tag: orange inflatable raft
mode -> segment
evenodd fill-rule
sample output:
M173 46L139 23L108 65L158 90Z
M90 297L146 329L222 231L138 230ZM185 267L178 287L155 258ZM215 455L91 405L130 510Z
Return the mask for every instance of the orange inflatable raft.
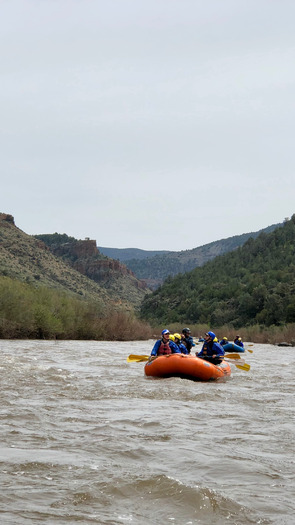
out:
M163 378L174 377L178 377L198 381L211 381L230 376L231 370L229 363L224 361L219 365L215 365L205 360L192 355L176 354L167 355L159 356L151 361L147 362L145 366L145 375L148 376Z

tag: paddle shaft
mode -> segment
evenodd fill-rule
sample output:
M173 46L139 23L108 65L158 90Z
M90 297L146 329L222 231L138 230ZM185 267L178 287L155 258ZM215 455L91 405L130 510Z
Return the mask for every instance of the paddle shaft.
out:
M246 363L243 359L241 359L239 353L237 358L233 358L233 353L232 355L228 355L224 356L223 360L224 360L235 365L236 367L246 371L250 371L250 365ZM127 362L138 362L147 361L150 359L156 358L158 356L142 355L132 355L131 353L131 355L127 357ZM240 364L237 364L233 361L236 361ZM185 355L183 354L179 354L183 356Z
M140 355L132 354L127 357L127 362L138 362L147 361L152 356L148 355ZM240 354L227 354L223 357L226 358L227 358L231 360L239 360L239 362L242 361ZM184 355L186 354L181 354ZM156 357L158 356L153 356Z

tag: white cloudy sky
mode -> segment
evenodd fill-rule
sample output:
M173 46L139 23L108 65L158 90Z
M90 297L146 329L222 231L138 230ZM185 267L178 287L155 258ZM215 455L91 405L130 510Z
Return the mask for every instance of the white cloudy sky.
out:
M215 240L263 228L295 213L294 147L295 125L295 0L0 0L1 183L0 212L13 214L17 227L30 234L62 232L75 237L96 239L98 245L118 248L135 247L150 250L166 249L177 250L190 249Z

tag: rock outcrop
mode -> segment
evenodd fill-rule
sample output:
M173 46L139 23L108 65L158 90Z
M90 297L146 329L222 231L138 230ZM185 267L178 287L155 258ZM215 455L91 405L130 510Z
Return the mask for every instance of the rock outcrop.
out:
M2 213L0 213L0 221L3 221L3 223L7 222L8 223L15 225L14 218L13 216L8 214ZM5 226L5 224L2 225Z
M78 271L84 275L99 283L114 279L118 279L124 277L129 277L136 288L144 290L148 288L143 281L138 280L130 269L125 265L116 260L108 258L100 253L96 245L96 240L86 240L79 240L62 244L51 245L50 248L53 254L60 257Z
M152 292L146 288L145 283L137 279L131 270L118 260L111 259L100 253L96 245L96 241L88 239L78 240L65 234L40 235L34 236L25 233L15 225L13 216L5 213L0 213L0 275L31 284L37 287L43 286L51 288L62 289L86 299L93 300L106 306L121 305L129 311L133 308L138 309L145 295Z

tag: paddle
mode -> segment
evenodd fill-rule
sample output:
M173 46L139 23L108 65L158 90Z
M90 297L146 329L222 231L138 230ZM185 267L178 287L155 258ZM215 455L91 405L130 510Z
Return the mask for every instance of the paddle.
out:
M250 365L246 363L243 365L239 365L235 363L235 366L240 369L247 371L251 370L250 369Z
M137 362L146 361L148 360L150 356L148 355L136 355L132 354L127 357L127 362Z
M240 354L238 353L230 353L232 354L227 354L223 357L226 357L232 359L242 359Z
M238 354L237 353L238 357L234 360L239 359L238 364L230 360L233 359L233 355L225 355L223 358L223 360L230 363L235 365L236 367L246 371L249 371L250 369L250 365L246 363L245 363L244 359L240 358L240 355ZM229 359L226 358L231 358Z
M246 349L249 353L253 353L253 350L248 348L250 347L248 346L254 346L254 344L248 344L247 347L247 349Z
M238 364L240 365L244 365L245 364L245 360L241 358L238 360ZM224 356L223 360L228 362L232 362L231 360L227 359L227 356Z
M246 363L245 363L244 359L242 359L238 361L238 364L234 362L233 364L238 368L243 369L241 370L249 371L250 369L250 365ZM231 362L227 359L223 359L227 362Z
M230 354L224 356L224 360L228 362L232 362L236 367L246 371L250 371L250 365L246 363L245 362L240 356L239 354ZM149 355L138 355L132 354L127 357L127 362L138 362L147 361L149 360L151 356ZM239 364L234 363L233 360L239 360ZM238 356L236 357L233 356ZM228 359L225 358L230 358Z
M152 356L148 355L140 355L132 354L127 357L127 362L139 362L146 361ZM231 359L237 359L241 360L241 358L240 354L236 353L232 353L230 354L226 354L224 357Z

